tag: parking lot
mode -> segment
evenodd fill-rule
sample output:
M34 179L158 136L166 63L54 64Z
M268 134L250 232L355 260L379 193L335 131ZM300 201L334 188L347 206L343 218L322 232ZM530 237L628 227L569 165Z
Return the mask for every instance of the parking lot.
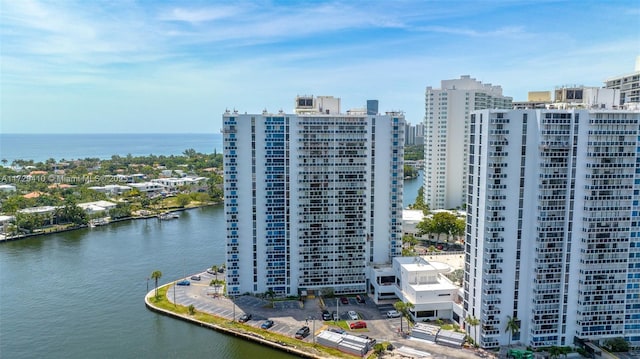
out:
M197 311L206 312L216 316L232 320L238 320L243 314L251 314L252 318L245 323L259 329L266 319L274 320L274 325L267 330L294 338L296 332L303 326L308 326L311 330L311 334L301 340L311 342L320 331L336 327L334 321L322 321L322 309L338 313L340 320L346 320L350 323L355 321L349 318L348 311L355 311L359 319L366 322L367 329L347 330L352 335L365 335L380 342L388 341L398 348L406 347L429 352L432 358L476 358L476 355L465 350L459 350L403 338L400 334L400 324L402 320L405 331L408 325L405 318L386 318L387 311L394 309L392 304L376 305L370 298L364 297L364 303L359 303L355 297L345 297L348 303L344 304L337 298L324 299L325 308L321 307L322 301L316 298L308 299L303 302L296 300L274 301L272 307L272 302L268 299L263 299L248 295L236 297L232 299L225 297L209 284L215 276L203 271L200 281L192 280L190 286L172 286L167 293L168 298L172 301L185 306L193 305Z

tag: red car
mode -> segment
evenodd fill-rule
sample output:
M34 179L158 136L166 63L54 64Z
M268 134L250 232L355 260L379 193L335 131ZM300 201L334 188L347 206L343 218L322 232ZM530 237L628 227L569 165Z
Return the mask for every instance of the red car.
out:
M367 328L366 322L362 321L355 321L357 322L350 323L350 329L360 329Z
M340 300L342 304L349 304L349 302L348 298L344 297L341 297Z

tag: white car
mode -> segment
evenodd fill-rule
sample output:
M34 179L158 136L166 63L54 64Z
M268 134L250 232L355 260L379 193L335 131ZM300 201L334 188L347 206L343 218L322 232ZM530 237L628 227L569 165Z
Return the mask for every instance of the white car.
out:
M401 316L402 314L396 310L392 310L388 311L387 314L386 314L388 318L396 318Z
M359 319L358 314L354 311L348 311L348 316L349 316L351 320L357 320Z

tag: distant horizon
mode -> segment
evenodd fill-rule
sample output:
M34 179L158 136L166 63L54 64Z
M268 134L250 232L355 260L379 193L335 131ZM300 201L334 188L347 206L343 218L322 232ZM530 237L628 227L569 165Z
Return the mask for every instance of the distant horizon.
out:
M161 156L182 155L185 150L193 149L202 154L222 153L222 135L206 133L117 133L113 134L97 133L85 133L49 134L39 133L7 134L1 133L0 138L0 159L6 159L9 163L15 160L32 160L36 162L43 162L52 158L57 161L63 160L91 158L110 159L113 155L124 156L146 156L150 155Z

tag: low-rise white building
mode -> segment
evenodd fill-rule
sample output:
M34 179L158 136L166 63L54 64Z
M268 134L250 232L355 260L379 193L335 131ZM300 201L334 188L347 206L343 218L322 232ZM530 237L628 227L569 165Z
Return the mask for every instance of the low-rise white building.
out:
M18 210L17 212L19 213L28 214L42 214L40 215L53 213L59 208L63 208L60 206L40 206L38 207L32 207Z
M402 226L404 235L410 235L417 236L418 232L417 225L425 218L423 210L412 210L404 209L402 212Z
M112 195L120 195L132 189L130 186L118 185L107 185L103 186L93 186L88 188L98 192L107 194Z
M116 207L116 204L108 201L100 201L81 203L77 206L84 210L87 214L91 215L92 214L105 212Z
M176 190L180 187L185 186L189 186L198 185L206 183L207 178L203 177L199 177L187 176L188 177L174 178L176 177L166 178L152 179L151 182L160 184L165 187L166 190Z
M438 318L452 320L459 323L462 316L461 288L444 275L462 267L463 259L459 254L447 255L447 254L438 255L403 257L394 257L392 266L377 265L369 267L368 276L369 288L369 297L377 303L388 301L400 301L413 304L413 308L410 313L415 321L430 320ZM426 258L442 257L442 261L432 260ZM443 263L446 261L452 265Z
M453 268L443 263L426 261L423 257L395 257L392 265L396 276L396 294L399 299L404 302L412 303L414 307L411 312L412 317L417 321L424 319L434 319L438 318L458 320L460 314L454 315L454 313L461 313L461 307L459 311L454 310L455 305L459 306L458 292L459 288L442 274L451 272Z
M153 182L142 182L140 183L130 183L129 186L136 189L142 193L151 194L158 194L164 191L164 187L162 184Z

